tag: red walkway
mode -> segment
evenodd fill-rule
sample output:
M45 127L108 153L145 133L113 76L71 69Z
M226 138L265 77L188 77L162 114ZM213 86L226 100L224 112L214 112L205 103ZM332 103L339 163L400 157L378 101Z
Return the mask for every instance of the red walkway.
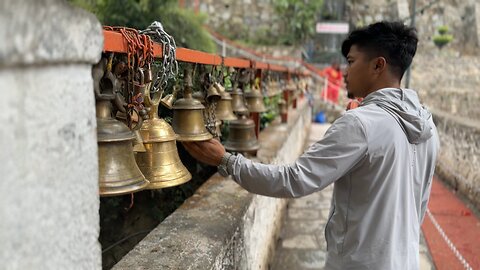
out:
M428 207L429 211L426 215L422 227L426 240L436 268L438 270L475 269L480 269L480 221L468 207L449 190L435 176L434 179L430 199Z

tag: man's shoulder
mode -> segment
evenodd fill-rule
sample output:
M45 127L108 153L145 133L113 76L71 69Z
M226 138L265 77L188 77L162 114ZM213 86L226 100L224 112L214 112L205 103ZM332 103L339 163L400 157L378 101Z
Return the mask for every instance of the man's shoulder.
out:
M370 104L368 105L364 105L351 110L346 111L342 117L345 117L345 120L351 122L357 122L365 129L372 125L372 123L379 122L377 121L384 117L389 117L385 113L381 108L374 104Z

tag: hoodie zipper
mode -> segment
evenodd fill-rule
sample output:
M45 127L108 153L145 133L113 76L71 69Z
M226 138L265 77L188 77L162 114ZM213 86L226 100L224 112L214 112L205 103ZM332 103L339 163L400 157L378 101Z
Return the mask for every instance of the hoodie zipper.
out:
M327 236L327 231L329 223L335 212L335 205L333 205L333 208L331 213L329 217L325 226L324 234L326 242L327 248L327 252L329 249L329 242Z

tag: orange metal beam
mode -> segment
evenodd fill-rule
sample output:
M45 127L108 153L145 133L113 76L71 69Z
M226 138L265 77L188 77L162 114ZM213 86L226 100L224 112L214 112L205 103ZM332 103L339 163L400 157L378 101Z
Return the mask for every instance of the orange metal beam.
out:
M210 65L219 65L223 62L220 56L212 54L185 48L177 48L176 52L177 60L179 61L195 63Z
M246 59L234 58L230 57L226 57L225 59L224 57L224 65L230 67L245 68L249 68L251 67L251 63L252 61Z
M270 70L278 71L283 72L288 72L288 68L283 66L274 64L270 64L269 66Z
M177 48L176 55L178 61L188 62L209 65L222 65L222 56L203 52L184 48ZM288 68L283 66L245 59L229 57L225 57L223 60L223 65L230 67L243 68L267 69L282 72L292 72ZM127 41L120 33L108 30L103 30L104 38L104 52L127 53ZM162 57L162 46L154 41L154 57ZM299 71L293 71L296 73L302 73Z
M258 62L255 62L254 68L259 69L269 69L269 65L268 63L260 62L256 61Z
M122 34L116 32L105 30L103 30L104 38L104 51L121 53L126 53L127 51L127 42L122 35Z

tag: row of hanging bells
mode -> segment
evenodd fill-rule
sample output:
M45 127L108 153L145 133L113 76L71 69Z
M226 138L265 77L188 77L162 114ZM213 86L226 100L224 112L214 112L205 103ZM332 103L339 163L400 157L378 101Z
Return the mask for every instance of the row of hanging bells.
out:
M159 189L183 184L191 179L191 175L182 163L179 157L175 141L202 141L212 139L212 135L206 128L204 112L205 108L204 104L192 96L191 77L187 76L182 98L175 100L179 91L176 87L172 94L168 94L162 99L162 91L150 92L152 85L151 76L139 83L148 115L143 121L136 134L122 122L112 117L114 101L120 91L120 82L111 71L106 70L105 58L93 70L97 115L97 129L99 153L99 187L101 196L113 196L126 194L145 189ZM242 89L236 88L230 93L218 83L214 82L207 90L203 100L216 103L215 112L216 119L215 126L219 134L221 121L229 121L229 135L224 147L229 151L242 153L256 151L259 147L255 132L255 124L248 116L249 112L264 112L263 97L258 89L254 89L244 97ZM173 111L172 126L158 116L159 103ZM133 145L135 141L140 141L141 148L134 150ZM247 107L244 100L248 102Z

